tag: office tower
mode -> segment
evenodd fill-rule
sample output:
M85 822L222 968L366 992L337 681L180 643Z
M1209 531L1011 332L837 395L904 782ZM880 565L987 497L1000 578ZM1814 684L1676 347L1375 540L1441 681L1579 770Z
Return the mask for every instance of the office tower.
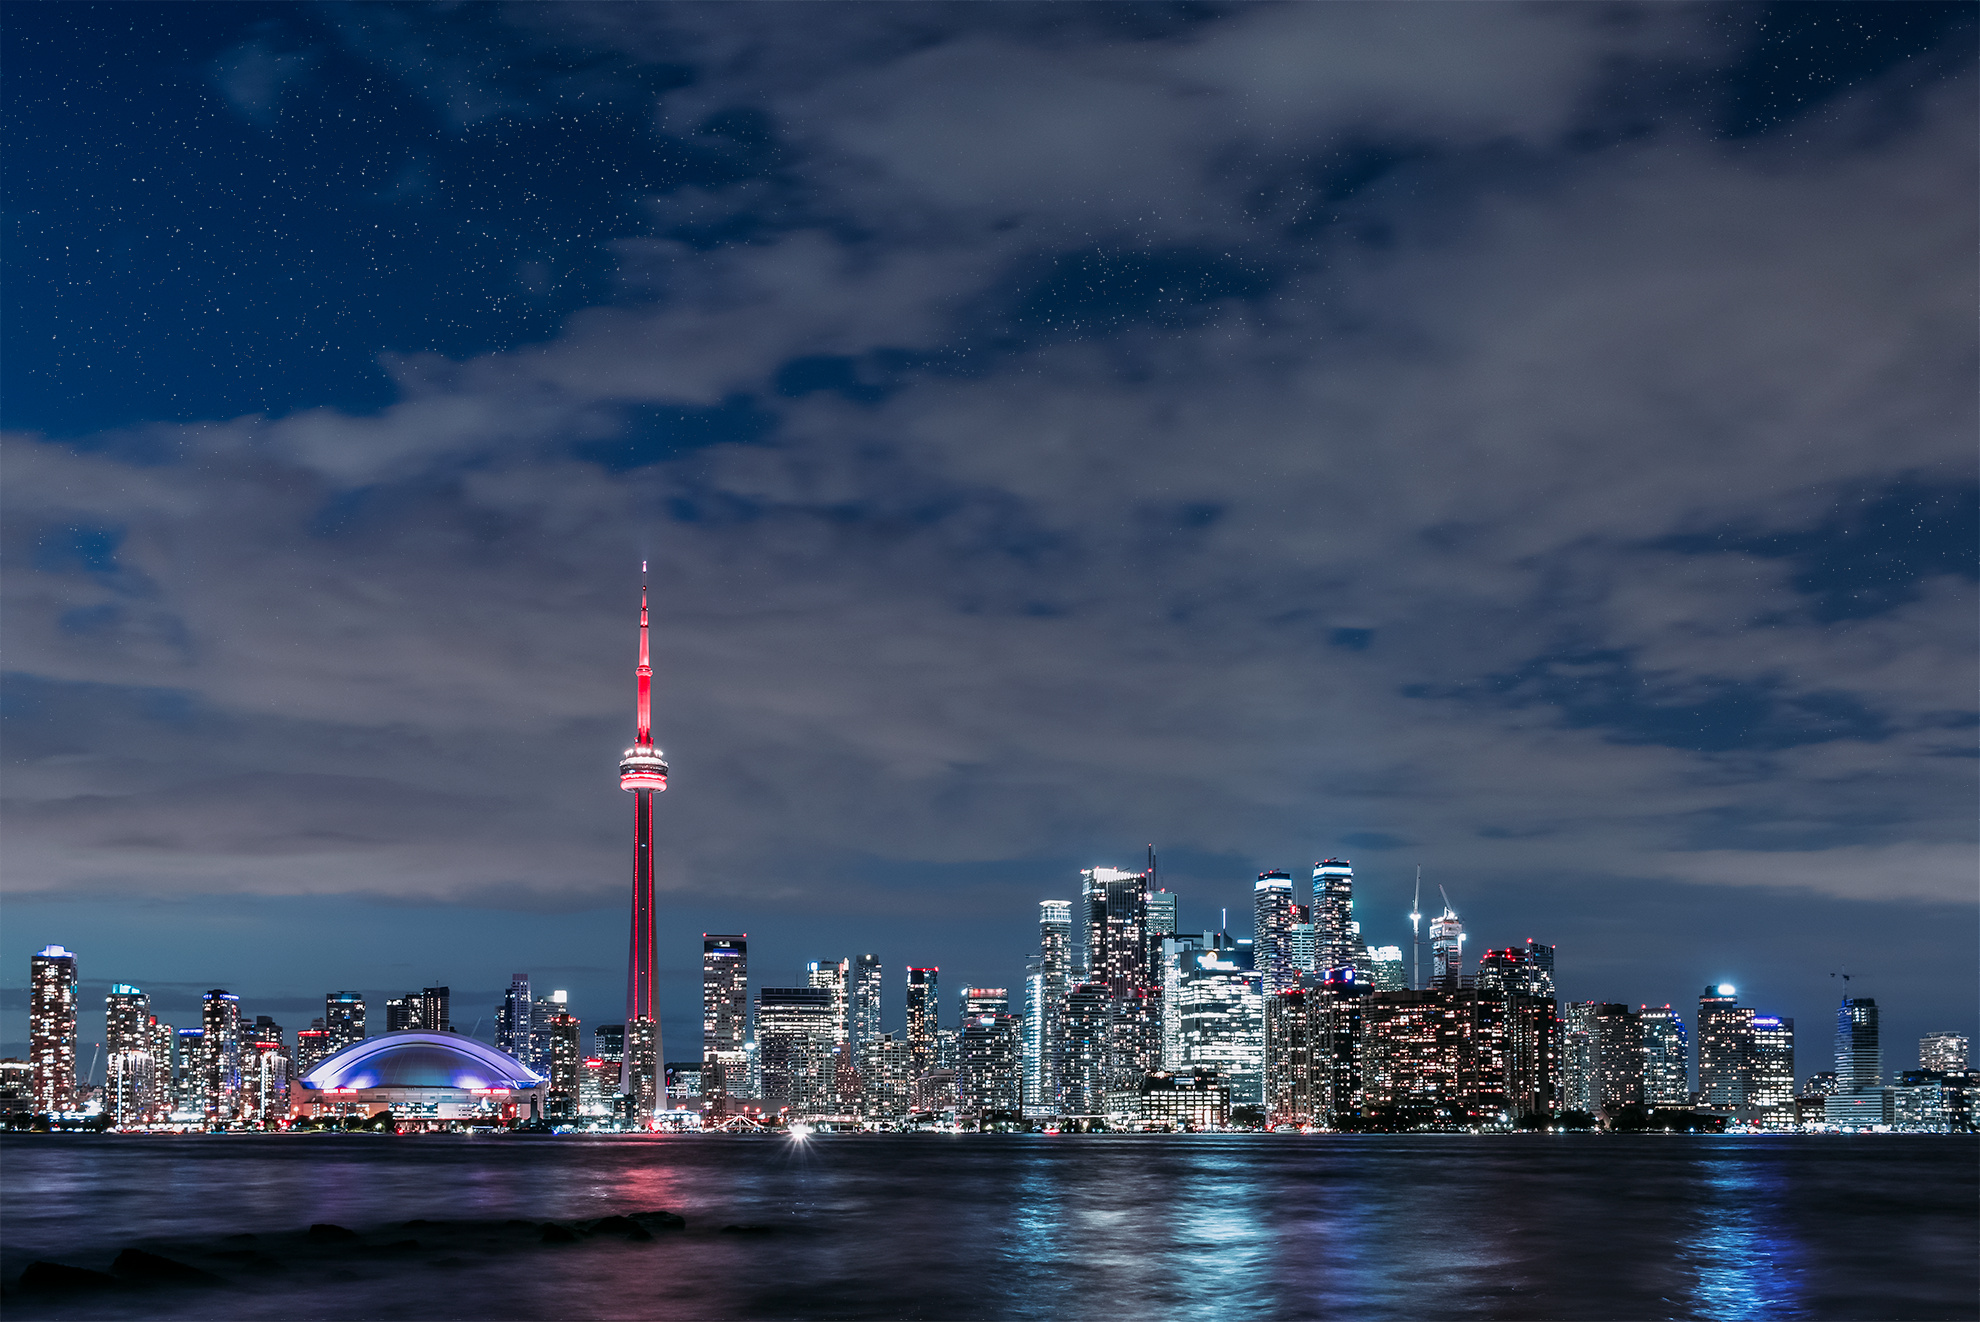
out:
M410 995L388 999L385 1005L385 1026L388 1033L416 1029L420 1027L421 1004L418 997Z
M1919 1066L1921 1070L1950 1073L1968 1071L1970 1044L1965 1035L1947 1031L1928 1033L1919 1040Z
M586 1117L599 1118L611 1116L616 1108L620 1063L616 1060L609 1061L595 1053L580 1058L579 1073L579 1115Z
M1009 997L1005 988L972 988L964 990L962 1019L958 1045L957 1109L984 1119L993 1116L1015 1118L1021 1110L1021 1081L1016 1020L1008 1013Z
M579 1114L583 1063L581 1021L561 1006L549 1019L550 1044L546 1112L551 1118L570 1118Z
M1370 991L1349 966L1328 972L1312 974L1305 981L1309 1025L1311 1085L1314 1123L1337 1129L1364 1112L1366 1105L1367 1019Z
M1105 867L1081 871L1088 981L1105 982L1117 990L1145 984L1147 897L1145 874Z
M323 1018L312 1019L311 1027L297 1031L292 1056L294 1076L299 1079L308 1074L315 1066L334 1052L331 1036Z
M31 957L30 1020L30 1055L33 1071L33 1095L35 1112L44 1114L74 1110L77 1100L77 1044L78 984L76 955L61 946L51 944Z
M939 1023L938 967L921 968L909 967L906 997L906 1040L910 1051L912 1076L918 1078L936 1068L936 1042Z
M1265 1111L1268 1125L1305 1127L1314 1123L1311 1034L1307 1001L1309 993L1302 985L1264 998L1265 1036L1264 1080Z
M1684 1107L1690 1103L1689 1054L1686 1025L1669 1004L1660 1007L1642 1006L1640 1012L1644 1053L1644 1102L1651 1107Z
M1314 972L1318 963L1318 942L1317 929L1311 919L1312 909L1310 905L1293 904L1291 908L1291 922L1288 928L1288 945L1292 967L1296 975Z
M178 1034L173 1025L161 1021L155 1016L149 1016L146 1032L149 1051L152 1059L154 1084L153 1114L156 1119L167 1119L178 1106Z
M1861 1093L1882 1086L1882 1077L1878 1009L1874 998L1843 998L1838 1011L1836 1043L1836 1060L1837 1092L1842 1095Z
M850 961L842 960L835 962L812 961L806 965L807 986L831 991L834 1010L835 1045L842 1045L850 1041Z
M1747 1102L1748 1107L1776 1113L1776 1119L1792 1120L1795 1085L1795 1065L1793 1019L1755 1014L1751 1022L1753 1033L1753 1058L1751 1088Z
M1105 983L1079 982L1069 987L1062 1018L1062 1042L1060 1072L1062 1114L1070 1116L1097 1116L1103 1112L1110 1071L1109 1046L1112 1035L1112 997Z
M567 990L554 990L545 995L534 997L530 1003L529 1016L529 1033L521 1044L525 1049L518 1055L520 1059L539 1075L548 1076L553 1045L553 1035L550 1026L555 1016L566 1008L568 997Z
M324 1026L329 1035L328 1041L332 1052L361 1041L366 1035L366 1005L362 994L357 991L344 990L327 993Z
M1562 1048L1557 1010L1550 978L1535 968L1529 947L1485 951L1479 958L1474 983L1474 1041L1471 1048L1476 1066L1469 1095L1488 1110L1495 1097L1503 1097L1503 1108L1516 1116L1548 1113L1559 1105ZM1401 974L1400 948L1396 948L1394 961L1377 963L1391 981ZM1373 990L1391 990L1379 985Z
M909 1049L905 1039L889 1032L877 1035L867 1043L861 1067L864 1107L871 1114L886 1117L904 1117L909 1111L912 1099Z
M1597 1107L1611 1114L1626 1106L1641 1105L1643 1098L1643 1042L1640 1018L1624 1004L1597 1003L1593 1015L1596 1038Z
M1736 1005L1736 989L1731 983L1706 987L1700 996L1697 1026L1699 1091L1705 1106L1722 1109L1735 1109L1747 1106L1752 1087L1753 1044L1753 1009Z
M1298 974L1294 963L1291 939L1294 907L1290 874L1283 871L1268 871L1260 874L1254 889L1254 957L1257 962L1263 996L1271 997L1296 984Z
M12 1123L15 1117L24 1117L33 1115L33 1063L25 1058L0 1058L0 1123Z
M1443 910L1430 924L1432 959L1432 986L1444 990L1456 990L1462 982L1462 947L1465 936L1459 917L1446 898Z
M747 934L704 934L702 964L703 1015L702 1084L705 1096L748 1096L746 1043L748 1028L747 972Z
M1168 890L1150 888L1146 900L1146 932L1151 968L1159 957L1161 939L1177 932L1178 896Z
M238 998L221 988L205 992L202 1001L201 1056L199 1064L199 1093L202 1110L209 1123L226 1123L240 1118L243 1100L242 1026Z
M1532 994L1552 998L1558 995L1555 985L1555 970L1556 946L1527 939L1525 950Z
M279 1121L288 1114L291 1076L291 1062L285 1046L283 1029L268 1016L257 1016L252 1027L243 1027L244 1043L242 1053L243 1070L241 1118L251 1124L267 1124Z
M1408 975L1400 945L1369 947L1368 954L1368 972L1367 979L1370 991L1400 991L1408 989Z
M1252 943L1240 942L1212 949L1181 952L1178 974L1178 1011L1181 1060L1174 1064L1174 1073L1212 1069L1228 1079L1233 1106L1263 1106L1264 1007Z
M1032 1015L1028 1023L1026 1106L1041 1115L1058 1114L1060 1106L1064 1006L1070 985L1072 959L1071 902L1048 899L1039 903L1039 952L1035 965ZM1167 912L1173 917L1173 895Z
M853 961L849 1005L849 1028L853 1059L859 1060L867 1043L878 1038L882 1030L882 1009L883 969L879 957L874 954L862 954Z
M1561 1006L1560 1087L1560 1106L1562 1110L1592 1113L1601 1106L1599 1031L1596 1016L1600 1002L1576 1002Z
M594 1045L593 1054L612 1067L615 1081L614 1090L616 1096L617 1082L624 1057L624 1024L601 1024L593 1030Z
M643 561L637 682L637 718L635 743L622 754L620 772L622 789L635 794L635 855L627 980L625 1057L622 1063L621 1093L631 1098L634 1116L646 1117L660 1105L660 1063L664 1056L654 988L656 961L652 827L653 795L666 789L669 767L652 739L648 601Z
M1468 1036L1471 1008L1456 992L1434 989L1370 994L1363 1005L1364 1071L1367 1106L1386 1123L1404 1126L1447 1125L1468 1122L1465 1081L1469 1068Z
M177 1056L179 1064L175 1089L174 1117L192 1119L204 1117L205 1077L205 1046L203 1029L189 1028L177 1030Z
M1312 901L1311 910L1317 948L1315 971L1323 973L1331 969L1349 966L1353 963L1353 871L1347 859L1328 859L1314 865L1312 876Z
M765 1110L789 1109L793 1115L828 1114L832 1109L833 1066L838 1043L837 1010L830 988L763 988L757 993L755 1014L756 1040L761 1055L762 1099Z
M520 972L513 974L511 983L498 1010L496 1021L496 1047L528 1065L535 1058L535 1047L532 1035L532 1019L533 1001L529 978L526 973Z
M430 986L422 989L419 998L418 1027L429 1032L452 1032L450 1012L450 989L446 986Z
M153 1118L156 1104L155 1069L151 1054L149 998L135 985L115 983L106 998L105 1079L103 1110L117 1126L139 1124Z

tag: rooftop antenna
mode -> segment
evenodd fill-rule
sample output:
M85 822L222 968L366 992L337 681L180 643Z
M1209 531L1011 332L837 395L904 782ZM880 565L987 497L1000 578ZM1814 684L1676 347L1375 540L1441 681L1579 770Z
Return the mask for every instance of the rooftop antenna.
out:
M1420 907L1421 865L1416 867L1416 889L1411 911L1408 915L1412 925L1412 945L1413 951L1411 990L1421 989L1420 968Z
M1840 977L1843 985L1842 996L1842 1002L1847 1005L1848 999L1848 984L1852 976L1847 971L1845 965L1841 972L1831 972L1831 978Z

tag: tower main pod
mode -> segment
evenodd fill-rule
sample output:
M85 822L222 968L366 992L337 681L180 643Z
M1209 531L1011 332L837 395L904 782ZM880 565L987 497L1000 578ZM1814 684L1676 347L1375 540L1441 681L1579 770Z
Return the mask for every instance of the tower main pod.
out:
M652 794L666 789L668 765L652 741L650 703L651 681L648 602L643 561L637 689L637 731L635 744L624 752L620 765L621 787L636 796L635 870L633 887L624 1049L620 1091L629 1098L635 1119L650 1119L660 1105L662 1047L660 1025L654 1000L655 942L652 827Z

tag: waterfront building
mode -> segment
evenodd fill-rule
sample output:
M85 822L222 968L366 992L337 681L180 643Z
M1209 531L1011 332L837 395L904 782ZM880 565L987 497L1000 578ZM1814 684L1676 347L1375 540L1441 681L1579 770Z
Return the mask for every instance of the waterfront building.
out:
M1028 1113L1043 1116L1058 1115L1060 1108L1060 1074L1063 1052L1063 1014L1071 976L1072 954L1071 902L1060 900L1048 900L1039 902L1039 951L1028 982L1025 1107Z
M50 944L31 957L29 1019L34 1108L37 1113L48 1114L71 1111L77 1105L78 980L76 955L62 946Z
M1878 1011L1874 998L1852 998L1844 996L1838 1009L1835 1058L1838 1095L1847 1096L1872 1090L1881 1086L1883 1080Z
M310 1027L296 1031L292 1059L292 1070L298 1078L344 1044L334 1042L323 1017L312 1019Z
M912 1057L907 1040L892 1033L882 1033L867 1042L861 1062L864 1109L877 1116L895 1118L907 1115L912 1105Z
M831 988L761 988L755 1002L756 1039L761 1056L762 1102L767 1110L788 1109L794 1116L828 1114L834 1111L835 1066L838 1043L838 1010Z
M1118 991L1148 983L1147 964L1149 955L1146 874L1105 867L1095 867L1081 872L1081 889L1085 924L1086 980L1104 983Z
M1260 873L1254 889L1254 954L1263 995L1269 998L1297 984L1298 972L1294 963L1291 936L1294 904L1290 873L1274 870Z
M1653 1107L1685 1107L1690 1103L1689 1050L1686 1024L1669 1004L1660 1007L1642 1006L1639 1013L1644 1051L1643 1081L1645 1104Z
M1968 1036L1948 1031L1928 1033L1919 1040L1919 1066L1921 1070L1949 1073L1967 1071L1970 1066L1970 1045Z
M532 1013L534 1006L528 974L519 972L512 975L512 981L497 1011L496 1022L496 1045L498 1049L531 1064L539 1058L538 1042L532 1030Z
M952 1114L958 1107L957 1072L954 1068L938 1067L915 1080L911 1086L911 1104L913 1111L920 1113Z
M1105 1117L1110 1128L1134 1131L1199 1131L1220 1129L1229 1123L1231 1114L1231 1093L1213 1071L1180 1072L1162 1071L1145 1074L1134 1088L1109 1090L1105 1100Z
M1624 1004L1598 1002L1593 1015L1596 1037L1597 1105L1600 1110L1611 1115L1625 1107L1641 1105L1644 1098L1643 1075L1643 1042L1640 1018Z
M740 1097L750 1095L747 1075L748 999L747 934L703 934L702 975L703 1006L701 1083L705 1096Z
M1719 1109L1736 1110L1746 1107L1753 1088L1753 1009L1737 1005L1737 988L1730 983L1705 987L1700 997L1698 1019L1698 1082L1704 1105Z
M141 1124L155 1118L158 1111L158 1093L155 1064L152 1054L151 1018L148 997L135 985L114 983L106 997L105 1078L103 1110L117 1126Z
M14 1117L25 1117L34 1114L33 1064L28 1058L0 1058L0 1119L11 1121Z
M529 1036L519 1044L525 1049L510 1053L528 1065L534 1073L548 1078L554 1037L551 1027L553 1019L568 1007L568 991L559 989L533 999L529 1006Z
M198 1105L209 1124L224 1124L240 1119L243 1108L242 1088L244 1077L242 1054L242 1026L238 998L221 988L205 992L202 1001L201 1053L198 1063Z
M1483 952L1474 975L1473 1053L1477 1062L1469 1094L1477 1106L1487 1111L1496 1108L1514 1117L1549 1113L1560 1104L1561 1052L1559 1017L1550 976L1537 967L1530 947Z
M283 1029L267 1015L257 1016L252 1028L244 1027L241 1119L250 1124L265 1125L277 1122L289 1113L291 1101L291 1061L285 1045Z
M910 1052L912 1075L917 1078L936 1068L937 1035L939 1028L939 969L935 967L909 967L906 997L906 1039Z
M973 988L965 990L956 1082L958 1111L980 1117L1017 1117L1021 1110L1021 1081L1016 1020L1008 1013L1008 993L1004 988Z
M361 992L350 990L327 992L323 1025L329 1036L328 1040L333 1051L358 1042L366 1036L366 1003Z
M204 1030L198 1027L177 1030L177 1057L179 1066L174 1095L173 1118L177 1120L202 1120L204 1116Z
M146 1032L153 1069L154 1096L152 1102L152 1117L161 1120L169 1117L178 1106L179 1035L174 1026L149 1015Z
M1175 1072L1202 1070L1215 1072L1228 1082L1233 1105L1263 1107L1265 1033L1261 975L1254 969L1255 947L1249 942L1237 942L1211 949L1187 951L1179 955L1178 985L1179 1059L1173 1063ZM1114 1069L1115 1089L1122 1087L1129 1071ZM1145 1067L1132 1072L1150 1072Z
M623 752L619 768L622 789L635 795L635 847L625 1017L625 1051L620 1089L636 1117L649 1117L661 1104L663 1045L654 984L657 963L653 879L653 796L666 790L669 767L652 737L649 614L643 561L638 661L636 667L636 734L634 744Z
M581 1100L581 1074L584 1057L582 1050L581 1021L561 1003L548 1021L549 1041L547 1084L545 1096L546 1113L549 1117L570 1118L578 1116Z
M1369 996L1362 1014L1367 1062L1364 1074L1368 1109L1386 1127L1447 1127L1470 1123L1465 1083L1470 1008L1453 992L1434 988L1422 991L1384 992Z
M1794 1116L1794 1031L1792 1018L1756 1014L1753 1018L1753 1057L1752 1086L1747 1103L1748 1109L1760 1113L1759 1117L1774 1125L1792 1124Z
M1062 1115L1091 1117L1102 1115L1112 1073L1109 1052L1112 1036L1112 998L1105 983L1078 982L1069 987L1062 1018L1063 1037L1060 1070Z
M597 1055L581 1057L578 1076L579 1098L578 1103L580 1116L588 1118L601 1118L613 1115L616 1107L620 1067L617 1061L608 1061Z
M1365 1113L1367 1106L1367 1005L1371 990L1351 966L1307 976L1305 983L1309 1024L1311 1090L1314 1122L1337 1129Z
M1593 1114L1600 1106L1599 1029L1596 1018L1599 1002L1576 1002L1561 1006L1560 1087L1560 1105L1563 1110Z
M1312 1037L1307 1001L1310 994L1304 985L1264 997L1266 1033L1264 1072L1265 1113L1268 1127L1286 1126L1305 1127L1315 1124Z
M850 1033L849 1015L850 1007L850 960L834 961L810 961L806 967L807 986L829 991L832 996L835 1045L842 1045L849 1041Z
M338 1051L299 1079L291 1110L296 1117L366 1119L388 1112L399 1130L439 1130L465 1125L493 1125L541 1117L548 1081L512 1056L460 1033L410 1030L368 1038Z
M862 1057L865 1045L880 1036L883 1019L883 966L876 954L861 954L853 962L849 1006L849 1032L853 1058L857 1060Z
M1316 949L1314 971L1321 973L1352 965L1354 956L1353 871L1348 860L1331 858L1315 864L1312 871L1310 919L1315 929Z

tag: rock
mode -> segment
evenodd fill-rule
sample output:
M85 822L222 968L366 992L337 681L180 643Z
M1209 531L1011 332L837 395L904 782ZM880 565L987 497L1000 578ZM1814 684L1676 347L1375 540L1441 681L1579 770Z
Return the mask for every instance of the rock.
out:
M308 1229L308 1239L314 1243L345 1243L358 1240L359 1236L349 1229L330 1223L314 1223Z
M574 1231L567 1227L554 1223L544 1223L541 1235L541 1242L548 1244L576 1243L579 1237Z
M108 1274L44 1260L37 1260L29 1264L19 1279L19 1288L24 1291L43 1293L64 1293L117 1287L119 1282Z
M631 1213L629 1218L649 1231L674 1231L685 1230L686 1222L684 1218L676 1214L660 1210Z
M133 1280L198 1284L218 1284L223 1279L212 1273L175 1260L134 1248L127 1248L121 1252L112 1264L111 1270L114 1275Z

